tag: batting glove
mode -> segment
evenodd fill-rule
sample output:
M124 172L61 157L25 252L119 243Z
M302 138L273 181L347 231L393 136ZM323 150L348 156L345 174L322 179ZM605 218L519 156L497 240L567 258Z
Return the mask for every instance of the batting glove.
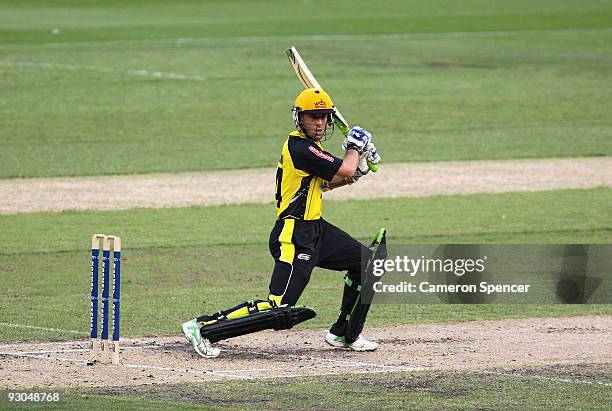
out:
M370 142L370 146L371 146L367 153L366 157L367 161L368 161L373 164L377 164L380 162L381 158L376 148L373 143Z
M343 150L355 149L360 155L364 153L368 144L371 140L371 134L367 131L355 125L349 132L342 144Z
M358 164L357 168L353 177L354 182L356 182L360 178L365 175L369 173L370 170L367 161L365 157L361 158Z

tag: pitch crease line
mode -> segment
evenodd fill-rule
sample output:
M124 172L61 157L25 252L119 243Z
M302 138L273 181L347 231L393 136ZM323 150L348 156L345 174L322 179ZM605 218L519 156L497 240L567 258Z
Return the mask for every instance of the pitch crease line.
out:
M84 361L76 359L69 358L55 357L50 357L42 355L25 354L19 353L14 353L0 352L0 356L11 356L22 357L42 359L56 361L54 360L60 361L64 361L83 364L87 364L87 361Z
M48 350L26 351L22 351L14 352L14 354L49 354L53 353L58 354L72 352L89 352L91 348L75 348L73 349L66 349ZM122 346L120 350L139 350L159 348L164 348L164 346L158 345L152 345L148 346Z
M70 330L51 328L35 326L23 325L11 323L8 323L0 322L0 326L4 326L18 328L24 328L41 330L45 331L62 332L77 334L82 334L84 335L88 333L84 332L75 330Z
M206 375L210 375L222 377L241 379L254 379L252 377L237 375L232 375L230 370L226 372L220 371L200 371L193 369L187 369L183 370L174 368L152 366L148 365L129 364L120 363L122 367L133 368L152 369L170 372L177 372L196 373ZM52 361L65 361L74 363L87 365L87 361L69 358L55 357L50 357L42 355L38 355L21 353L16 353L0 352L0 356L11 356L42 359Z

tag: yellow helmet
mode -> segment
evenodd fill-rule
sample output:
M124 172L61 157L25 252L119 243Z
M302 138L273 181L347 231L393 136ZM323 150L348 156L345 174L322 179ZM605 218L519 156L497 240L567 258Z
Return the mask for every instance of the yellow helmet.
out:
M329 95L322 88L309 88L302 91L295 100L292 111L294 124L299 131L305 134L302 119L302 113L315 114L328 114L327 125L331 131L329 134L326 129L325 137L332 134L334 129L333 115L334 111L334 105Z
M309 88L302 91L297 97L294 103L294 108L302 112L320 113L321 114L325 113L328 114L333 112L333 104L331 99L327 93L321 88Z

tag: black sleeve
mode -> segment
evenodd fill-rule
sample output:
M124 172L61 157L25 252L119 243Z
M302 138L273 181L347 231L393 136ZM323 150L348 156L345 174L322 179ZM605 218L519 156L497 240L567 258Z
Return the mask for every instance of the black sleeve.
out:
M331 180L342 164L343 160L327 152L322 150L313 141L302 139L295 140L289 144L289 151L295 168L308 172L308 173L322 178L327 181Z

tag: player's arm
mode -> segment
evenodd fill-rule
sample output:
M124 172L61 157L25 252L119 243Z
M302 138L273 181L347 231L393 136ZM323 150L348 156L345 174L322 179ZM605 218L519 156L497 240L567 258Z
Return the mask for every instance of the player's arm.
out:
M347 150L343 159L342 164L333 177L328 183L337 183L343 181L346 179L351 179L355 173L360 159L358 151L354 149Z
M353 184L356 181L351 177L347 178L345 178L340 181L336 182L329 182L325 181L323 184L322 188L324 192L344 186Z
M356 181L353 177L356 171L359 160L359 154L354 150L348 150L343 159L342 164L332 179L323 183L323 190L325 191L352 184Z
M343 142L342 145L345 150L344 158L338 158L326 152L321 151L320 147L315 144L304 139L298 140L288 146L295 167L322 178L325 182L335 184L341 183L346 184L354 182L354 178L358 169L359 162L369 153L371 142L371 135L366 131L358 127L354 127Z

